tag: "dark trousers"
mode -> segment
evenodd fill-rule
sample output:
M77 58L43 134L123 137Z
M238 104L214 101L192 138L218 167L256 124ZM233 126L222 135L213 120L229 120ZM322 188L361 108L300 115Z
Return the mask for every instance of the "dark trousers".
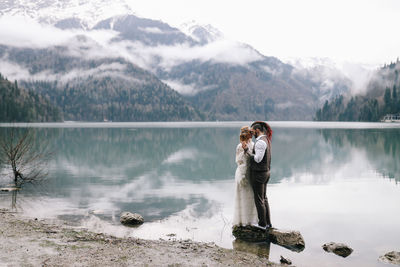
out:
M267 225L271 226L270 211L268 200L267 195L266 197L267 185L270 177L269 172L263 172L251 171L251 182L254 194L254 198L257 211L258 215L259 222L258 224L263 227Z

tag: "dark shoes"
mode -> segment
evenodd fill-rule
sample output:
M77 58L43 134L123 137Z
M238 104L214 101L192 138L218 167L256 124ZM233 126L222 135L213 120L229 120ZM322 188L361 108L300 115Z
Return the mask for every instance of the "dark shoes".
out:
M261 226L257 224L253 224L250 226L252 226L258 229L266 231L265 230L271 229L269 228L273 227L271 225Z

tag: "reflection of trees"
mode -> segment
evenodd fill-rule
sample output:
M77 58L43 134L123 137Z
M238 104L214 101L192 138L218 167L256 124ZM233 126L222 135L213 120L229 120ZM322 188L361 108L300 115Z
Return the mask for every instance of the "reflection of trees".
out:
M62 165L67 163L78 168L85 168L94 170L114 167L123 168L127 179L131 179L143 174L156 171L159 176L169 172L181 179L193 181L204 180L224 179L234 175L234 151L236 144L236 137L232 135L232 129L181 129L144 129L64 129L59 138L57 164ZM169 164L165 162L171 155L184 149L197 152L196 154L181 161Z
M233 179L235 168L234 157L238 130L222 128L212 129L200 128L196 129L180 128L159 128L117 129L78 128L70 129L59 129L58 139L54 144L58 152L52 166L52 182L41 189L49 196L58 197L62 196L71 198L78 203L80 207L86 207L91 204L95 198L107 198L122 210L126 209L151 214L150 218L163 218L170 214L183 210L189 205L195 205L194 212L200 216L208 216L206 211L202 210L203 206L210 206L209 200L200 195L189 196L192 192L184 192L185 196L175 195L172 191L170 196L154 196L150 191L164 188L172 182L193 184L206 181ZM168 163L167 158L182 151L195 152L179 160ZM123 200L120 195L116 196L113 190L122 191L126 194L126 199L135 199L132 201ZM57 129L41 129L39 130L47 133Z
M101 128L63 128L35 129L37 136L50 141L50 148L58 153L50 164L50 179L46 183L33 187L29 185L25 188L23 194L30 194L36 196L43 195L55 198L65 197L79 207L85 209L98 202L110 204L114 210L129 210L139 212L151 220L168 217L189 207L193 207L194 216L211 217L216 211L212 208L215 204L213 199L209 199L201 190L211 183L215 186L220 186L214 181L233 180L236 167L234 159L239 132L239 128L139 128L135 129ZM295 177L297 173L310 173L317 179L322 179L328 171L337 169L351 160L351 151L358 149L365 150L368 157L380 173L399 180L399 160L400 138L398 130L362 130L328 129L319 130L311 129L296 129L276 128L272 144L272 175L271 182L278 182L284 178ZM175 188L180 192L172 192Z
M326 142L342 150L347 147L353 147L365 151L370 163L374 166L376 171L387 177L395 179L396 181L400 181L400 129L360 129L356 130L352 129L324 129L319 131Z
M278 182L284 178L295 176L296 173L305 173L322 174L317 177L322 177L326 172L327 164L331 167L340 164L340 162L346 156L342 155L340 159L328 156L339 153L336 149L325 143L315 129L287 129L277 128L274 133L272 144L271 182Z
M17 206L17 197L18 191L14 190L16 191L12 191L12 195L11 208L12 210L16 210Z
M64 179L66 164L84 174L91 169L93 174L81 177L75 182L81 184L86 181L91 184L96 179L108 175L113 184L124 184L142 175L152 173L152 182L155 187L162 187L164 176L171 175L182 181L198 182L233 179L236 166L234 159L239 130L234 128L140 128L136 129L62 129L57 144L58 155L55 168L55 177L70 183L76 183L71 179ZM331 148L324 143L316 131L311 129L277 129L274 134L272 148L273 155L272 162L272 181L277 182L284 177L290 177L294 172L315 171L320 168L322 156L327 153L332 153ZM173 155L183 152L189 154L179 160L168 163L167 159ZM59 186L69 186L66 184L59 184ZM101 173L103 169L109 173Z

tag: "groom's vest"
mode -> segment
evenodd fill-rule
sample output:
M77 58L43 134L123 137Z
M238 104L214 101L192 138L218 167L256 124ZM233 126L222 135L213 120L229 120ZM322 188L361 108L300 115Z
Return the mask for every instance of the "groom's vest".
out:
M253 171L263 172L267 172L270 171L271 159L271 148L270 144L267 139L266 136L262 136L260 139L260 140L257 140L253 148L253 154L255 154L255 148L256 144L258 141L263 140L267 145L266 151L265 151L263 159L258 163L254 161L254 157L251 161L250 169Z

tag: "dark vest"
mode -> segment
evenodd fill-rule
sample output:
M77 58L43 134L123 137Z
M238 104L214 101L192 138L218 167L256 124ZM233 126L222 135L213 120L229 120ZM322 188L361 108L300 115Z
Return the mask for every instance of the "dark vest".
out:
M271 148L270 144L267 139L266 136L263 136L259 139L262 140L263 140L267 145L266 151L262 160L258 163L254 161L254 158L252 158L250 168L253 171L263 172L267 172L270 171L271 161ZM258 139L254 145L253 152L253 154L255 154L255 146L258 141L259 141Z

